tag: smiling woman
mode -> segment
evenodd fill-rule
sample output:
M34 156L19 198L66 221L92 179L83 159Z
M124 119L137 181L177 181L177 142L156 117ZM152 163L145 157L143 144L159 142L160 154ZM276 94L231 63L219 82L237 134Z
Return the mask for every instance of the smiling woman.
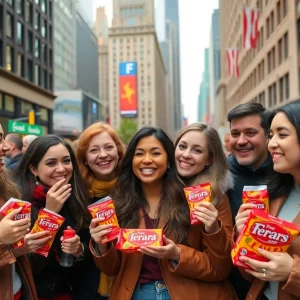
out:
M75 299L74 294L78 298L77 292L80 288L81 269L78 265L84 265L85 261L89 256L87 245L89 241L89 235L87 229L90 220L90 216L87 210L87 193L86 188L81 178L75 155L69 145L60 137L53 135L47 135L35 139L29 146L15 173L15 175L21 189L23 199L32 203L32 227L36 220L38 212L40 208L46 208L63 216L65 220L61 228L55 238L47 258L31 253L29 257L33 271L39 299L52 299L58 296L64 295L66 299ZM71 254L74 258L75 262L73 267L66 269L59 264L60 258L63 253ZM63 230L72 228L76 230L76 234L74 238L63 240L61 238ZM80 260L84 260L80 263L75 261Z

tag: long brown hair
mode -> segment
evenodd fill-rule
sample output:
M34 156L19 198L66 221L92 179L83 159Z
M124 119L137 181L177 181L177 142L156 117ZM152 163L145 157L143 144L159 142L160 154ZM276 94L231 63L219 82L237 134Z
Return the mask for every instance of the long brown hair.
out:
M190 226L189 211L183 190L184 185L177 174L175 163L174 150L174 145L164 131L159 128L149 127L144 127L136 133L129 144L120 167L120 173L112 196L115 202L118 219L120 226L124 228L138 228L140 221L139 210L144 207L147 211L148 206L142 188L141 182L135 175L132 168L132 163L137 144L143 137L153 136L159 140L167 154L168 162L168 169L164 175L163 189L158 210L158 217L163 219L167 223L164 228L166 236L173 239L176 243L187 243L187 237Z
M81 174L85 181L89 189L90 189L94 176L93 172L89 167L86 162L86 152L89 146L90 141L92 137L98 134L105 132L109 134L116 145L119 158L118 165L116 171L118 175L119 165L124 156L124 147L122 143L115 130L109 125L101 122L97 122L97 123L90 125L80 136L77 148L77 159L79 167Z
M208 168L190 178L181 178L188 186L209 181L212 186L212 196L213 200L212 202L215 206L223 198L224 192L221 187L220 182L224 182L226 176L228 171L228 166L227 159L223 150L222 144L219 137L218 132L214 128L210 127L205 124L201 123L193 123L183 128L178 134L175 141L175 148L176 148L182 137L188 132L192 131L203 132L207 139L208 148L210 160L211 162Z
M12 178L8 171L4 168L3 169L0 173L0 198L4 199L4 201L6 201L10 198L12 197L14 198L21 199L21 194L20 194L18 186L14 183Z

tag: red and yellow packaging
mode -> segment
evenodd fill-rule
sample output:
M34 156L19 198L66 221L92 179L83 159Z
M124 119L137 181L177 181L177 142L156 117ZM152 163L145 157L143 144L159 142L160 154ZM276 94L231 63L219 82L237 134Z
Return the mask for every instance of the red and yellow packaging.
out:
M116 244L116 248L124 252L129 253L136 252L142 246L163 246L163 229L120 229L120 233L119 238Z
M48 231L50 234L52 238L42 247L36 250L34 253L47 257L51 248L53 242L58 231L62 225L65 219L61 216L45 208L41 209L38 214L38 217L31 231L31 233L35 233L44 231Z
M193 212L194 208L204 201L205 202L211 202L211 189L212 191L211 184L208 182L189 187L184 188L185 195L189 206L190 212L190 220L192 225L197 224L201 224L201 222L195 217Z
M99 225L106 225L111 224L112 228L111 232L104 237L103 238L101 242L104 243L111 241L118 238L119 237L120 229L117 218L114 204L112 198L109 196L106 197L101 199L91 205L88 206L88 209L93 218L101 218L104 220L99 222Z
M21 212L17 214L14 218L14 220L19 220L27 218L31 219L31 203L21 200L13 198L11 198L1 207L0 211L0 215L4 217L11 212L11 211L19 208L22 207L22 208ZM11 246L14 248L19 248L23 246L24 246L24 239L22 239L16 243Z
M248 218L236 242L233 247L231 254L234 265L247 269L251 269L251 267L240 260L240 256L245 256L255 260L267 262L269 260L259 254L258 249L264 249L271 252L286 252L292 241L296 238L300 231L300 226L297 225L272 216L261 210L253 208Z
M251 203L255 204L255 208L262 210L263 210L268 213L269 211L269 196L268 192L267 187L266 185L263 185L259 186L244 186L242 196L242 202L245 203Z

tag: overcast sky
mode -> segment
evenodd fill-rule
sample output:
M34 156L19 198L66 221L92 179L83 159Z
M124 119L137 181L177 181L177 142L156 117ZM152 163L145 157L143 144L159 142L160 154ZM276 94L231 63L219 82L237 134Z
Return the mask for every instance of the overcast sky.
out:
M204 68L204 49L209 46L209 39L211 23L211 16L213 12L213 9L218 8L219 0L210 0L206 1L202 0L179 0L179 5L181 57L181 99L184 106L184 115L189 118L189 123L197 121L197 104L200 87L200 83L202 79L202 75ZM158 35L160 40L164 38L163 20L164 10L164 0L155 0L156 12L156 24L159 29ZM99 6L104 6L109 19L109 24L112 17L112 0L94 0L95 8Z

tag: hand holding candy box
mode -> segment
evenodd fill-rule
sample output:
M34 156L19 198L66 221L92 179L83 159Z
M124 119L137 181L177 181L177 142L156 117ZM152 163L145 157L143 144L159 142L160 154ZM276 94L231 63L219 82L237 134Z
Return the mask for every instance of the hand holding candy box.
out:
M244 186L242 196L242 202L245 203L250 203L254 204L257 209L263 210L268 213L269 211L269 196L268 192L267 187L266 185L262 185L260 186Z

